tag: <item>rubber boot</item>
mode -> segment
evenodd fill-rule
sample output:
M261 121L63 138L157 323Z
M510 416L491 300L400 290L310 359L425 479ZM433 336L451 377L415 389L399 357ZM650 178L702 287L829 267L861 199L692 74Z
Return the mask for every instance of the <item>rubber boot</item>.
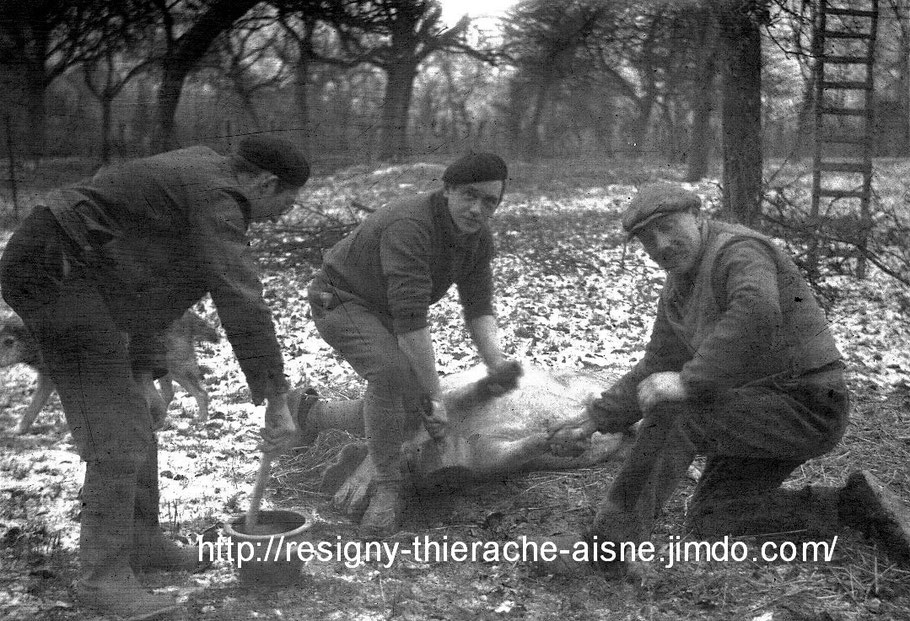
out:
M88 462L83 486L80 539L81 576L74 586L76 598L80 605L89 607L100 613L114 615L133 621L151 619L178 609L178 605L172 597L150 593L140 586L129 564L130 552L133 546L133 524L137 469L136 460L99 461Z
M159 521L159 499L157 443L149 449L148 457L138 466L133 531L133 549L130 558L130 564L135 572L162 571L200 571L212 563L199 563L199 552L195 546L181 548L163 534Z

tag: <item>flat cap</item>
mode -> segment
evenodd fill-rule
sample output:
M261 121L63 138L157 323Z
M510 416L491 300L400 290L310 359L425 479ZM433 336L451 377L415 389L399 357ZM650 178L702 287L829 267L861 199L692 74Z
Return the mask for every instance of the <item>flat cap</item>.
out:
M443 182L448 185L456 185L500 180L504 182L507 178L508 172L506 164L499 156L492 153L471 153L464 156L446 168L442 178Z
M243 138L239 144L237 154L255 166L272 173L287 185L298 187L303 186L309 178L310 170L309 164L299 149L292 143L283 139L268 135L251 135Z
M656 183L641 188L633 198L622 216L622 226L630 237L636 234L639 230L658 217L671 213L701 209L701 200L696 194L681 187L670 183Z

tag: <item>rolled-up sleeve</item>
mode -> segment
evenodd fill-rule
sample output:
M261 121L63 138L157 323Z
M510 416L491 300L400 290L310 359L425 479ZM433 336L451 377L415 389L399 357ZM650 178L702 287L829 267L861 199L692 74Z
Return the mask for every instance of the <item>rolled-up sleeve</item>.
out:
M494 315L493 298L493 280L491 263L493 256L492 243L487 243L482 245L473 267L464 278L460 279L457 284L460 299L466 322L484 315Z
M387 284L387 295L389 311L392 318L393 330L397 335L428 327L428 312L431 301L433 285L430 262L433 241L431 232L415 220L403 219L393 223L383 231L380 241L380 260L383 274Z

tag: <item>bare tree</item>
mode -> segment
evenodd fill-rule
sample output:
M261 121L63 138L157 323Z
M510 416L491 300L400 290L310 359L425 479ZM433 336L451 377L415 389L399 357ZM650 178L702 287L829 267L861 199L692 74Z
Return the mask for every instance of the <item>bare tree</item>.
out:
M45 91L50 84L69 69L89 59L96 58L101 50L108 49L129 25L144 19L148 9L142 0L124 0L116 4L99 0L0 0L0 105L16 130L15 141L23 146L31 157L38 158L44 153L45 103Z
M707 175L710 158L710 144L709 140L710 122L715 94L714 84L716 71L716 36L713 18L705 7L697 11L695 20L697 49L699 50L697 55L696 78L692 88L692 101L693 115L690 140L688 151L688 168L687 181L697 181Z
M177 146L175 115L185 79L201 60L219 35L231 28L233 24L257 4L259 0L208 0L191 6L178 3L170 3L166 0L151 0L159 12L165 43L160 63L161 77L157 99L157 115L156 132L153 138L153 150L164 151Z

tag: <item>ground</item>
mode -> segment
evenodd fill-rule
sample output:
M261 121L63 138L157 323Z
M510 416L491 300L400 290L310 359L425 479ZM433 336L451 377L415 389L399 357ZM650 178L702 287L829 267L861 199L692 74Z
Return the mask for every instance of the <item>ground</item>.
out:
M543 618L817 620L910 619L910 573L858 532L843 530L826 560L752 561L761 543L746 538L731 543L749 547L748 559L652 563L632 582L607 582L596 576L572 579L533 574L524 564L492 559L473 562L399 560L387 567L382 563L311 562L289 588L252 588L239 583L236 569L225 560L203 575L159 574L143 578L148 586L179 594L191 619L480 619ZM624 247L617 216L637 184L650 180L682 178L679 168L605 162L512 162L507 201L493 221L499 252L494 268L504 349L515 358L545 366L620 373L640 357L663 276L634 243ZM76 574L75 556L82 467L69 442L58 401L53 398L29 436L12 435L34 387L34 373L21 367L0 371L0 619L89 619L73 605L69 586ZM841 484L852 469L867 468L906 502L910 502L910 353L904 289L875 269L865 282L829 273L819 284L846 363L854 402L852 423L840 447L800 468L788 485ZM257 226L251 233L293 384L311 384L327 396L358 397L363 386L350 369L317 337L303 294L320 256L363 212L395 195L433 187L441 173L440 159L392 167L354 167L318 173L300 196L301 205L278 226ZM213 404L210 422L194 424L195 402L180 392L161 436L162 520L171 534L190 546L205 529L245 511L259 462L255 449L262 413L251 405L242 375L225 341L199 347ZM590 519L617 466L610 465L570 472L536 472L490 482L451 494L413 499L397 542L408 545L415 536L441 542L507 542L534 535L578 532ZM355 527L332 511L328 499L318 492L318 471L348 438L326 433L309 453L284 457L275 467L265 506L314 511L321 521L318 539L348 544L357 541ZM454 296L433 308L434 339L441 372L451 374L478 362L464 334ZM678 535L693 482L689 480L672 498L653 538L660 557ZM877 161L882 201L905 201L905 164ZM719 200L716 182L690 185L713 210ZM218 321L210 301L198 307L209 320Z

